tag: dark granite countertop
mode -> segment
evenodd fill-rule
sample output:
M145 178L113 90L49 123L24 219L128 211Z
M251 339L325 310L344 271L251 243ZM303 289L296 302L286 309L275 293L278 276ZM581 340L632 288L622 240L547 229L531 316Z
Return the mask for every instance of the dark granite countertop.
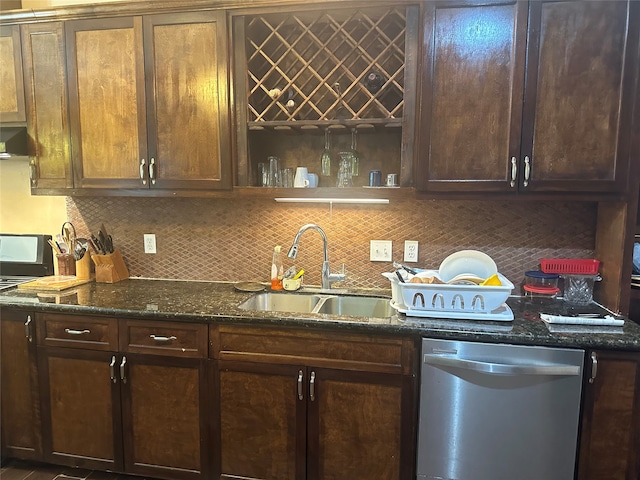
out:
M399 313L388 318L353 317L317 314L297 314L240 310L237 305L254 294L236 291L232 283L136 279L129 279L113 284L97 283L93 282L60 292L46 292L14 288L0 293L0 305L32 309L32 311L116 316L122 318L139 318L178 321L192 321L227 324L283 326L357 332L420 336L501 343L640 351L640 326L627 318L623 327L573 327L574 332L551 332L539 316L540 311L556 314L568 314L572 309L562 300L549 300L545 303L535 302L519 297L510 297L507 302L514 314L514 320L505 322L492 321L449 320L409 317ZM383 290L356 290L347 293L390 297L390 292ZM595 303L580 311L603 312L602 308Z

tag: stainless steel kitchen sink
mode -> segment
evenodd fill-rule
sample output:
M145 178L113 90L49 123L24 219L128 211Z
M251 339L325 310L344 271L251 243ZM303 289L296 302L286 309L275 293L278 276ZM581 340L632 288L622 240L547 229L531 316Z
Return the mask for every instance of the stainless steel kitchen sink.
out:
M321 304L317 310L318 313L337 315L370 317L377 318L384 318L392 316L394 312L391 306L388 298L367 297L357 296L335 296L328 298Z
M303 313L311 313L320 300L321 296L313 294L302 294L280 293L266 292L254 295L243 302L239 304L239 308L247 310L292 312Z
M371 297L351 295L315 294L295 293L284 293L266 292L257 294L240 303L238 307L245 310L272 311L298 313L317 313L330 315L357 316L375 318L383 318L390 317L394 312L390 305L389 299L381 297Z

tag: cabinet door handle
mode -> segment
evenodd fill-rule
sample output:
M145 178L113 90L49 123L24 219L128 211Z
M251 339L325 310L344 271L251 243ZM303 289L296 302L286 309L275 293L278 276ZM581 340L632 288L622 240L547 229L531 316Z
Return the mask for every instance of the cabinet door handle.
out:
M29 344L30 343L34 340L33 339L31 331L31 324L32 320L30 315L28 315L24 325L25 325L25 335L28 340Z
M143 159L141 159L139 170L141 180L143 185L146 185L146 180L145 171L146 161L143 157Z
M597 354L594 352L592 352L591 355L592 366L591 371L591 375L589 379L589 383L591 384L595 381L597 374L597 369L598 365Z
M156 184L155 171L155 160L153 157L150 159L149 170L149 177L152 185Z
M37 160L33 159L30 162L29 167L30 171L29 176L30 174L30 182L32 187L36 187L37 185L37 168L36 161Z
M152 334L151 333L150 338L151 338L155 341L161 343L165 343L170 342L174 340L178 340L176 336L168 336L170 337L164 336L159 336Z
M122 361L120 365L120 378L122 382L126 384L127 382L125 371L126 360L126 356L123 356Z
M531 169L531 165L530 161L529 156L525 156L524 162L525 164L524 176L523 187L527 187L529 182Z
M304 399L303 390L303 371L299 370L298 374L297 385L297 391L299 400L303 400Z
M510 185L513 189L516 185L517 173L517 161L516 157L512 157L511 160L511 178Z
M69 334L70 335L80 335L89 334L90 332L91 331L87 329L81 330L77 330L73 329L65 328L65 333Z
M316 374L313 370L310 375L310 400L313 401L315 400L315 378Z
M109 365L110 369L110 378L113 383L116 383L117 380L115 374L115 367L116 359L115 355L113 355L111 361Z

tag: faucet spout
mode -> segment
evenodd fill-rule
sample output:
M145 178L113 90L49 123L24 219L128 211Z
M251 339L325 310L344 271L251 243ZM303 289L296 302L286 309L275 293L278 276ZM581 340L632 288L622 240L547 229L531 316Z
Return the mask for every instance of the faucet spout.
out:
M330 271L330 267L328 259L328 243L326 235L323 229L319 226L315 224L307 224L302 226L296 234L287 256L290 258L295 259L298 252L300 239L303 233L310 229L316 230L321 235L323 243L323 253L322 276L322 289L330 289L333 282L344 281L346 277L345 277L343 264L343 273L339 274L332 274Z

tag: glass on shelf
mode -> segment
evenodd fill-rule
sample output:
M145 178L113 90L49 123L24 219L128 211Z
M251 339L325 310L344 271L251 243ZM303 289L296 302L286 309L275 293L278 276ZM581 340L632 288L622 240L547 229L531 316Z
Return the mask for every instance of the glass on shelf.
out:
M345 188L353 186L352 175L352 163L353 157L351 152L339 152L339 169L337 178L337 182L336 186L339 188Z
M352 176L359 176L359 164L360 156L357 150L357 129L353 127L352 131L351 146L351 150Z
M331 176L331 165L330 142L330 133L329 129L325 129L325 146L321 156L321 176Z

